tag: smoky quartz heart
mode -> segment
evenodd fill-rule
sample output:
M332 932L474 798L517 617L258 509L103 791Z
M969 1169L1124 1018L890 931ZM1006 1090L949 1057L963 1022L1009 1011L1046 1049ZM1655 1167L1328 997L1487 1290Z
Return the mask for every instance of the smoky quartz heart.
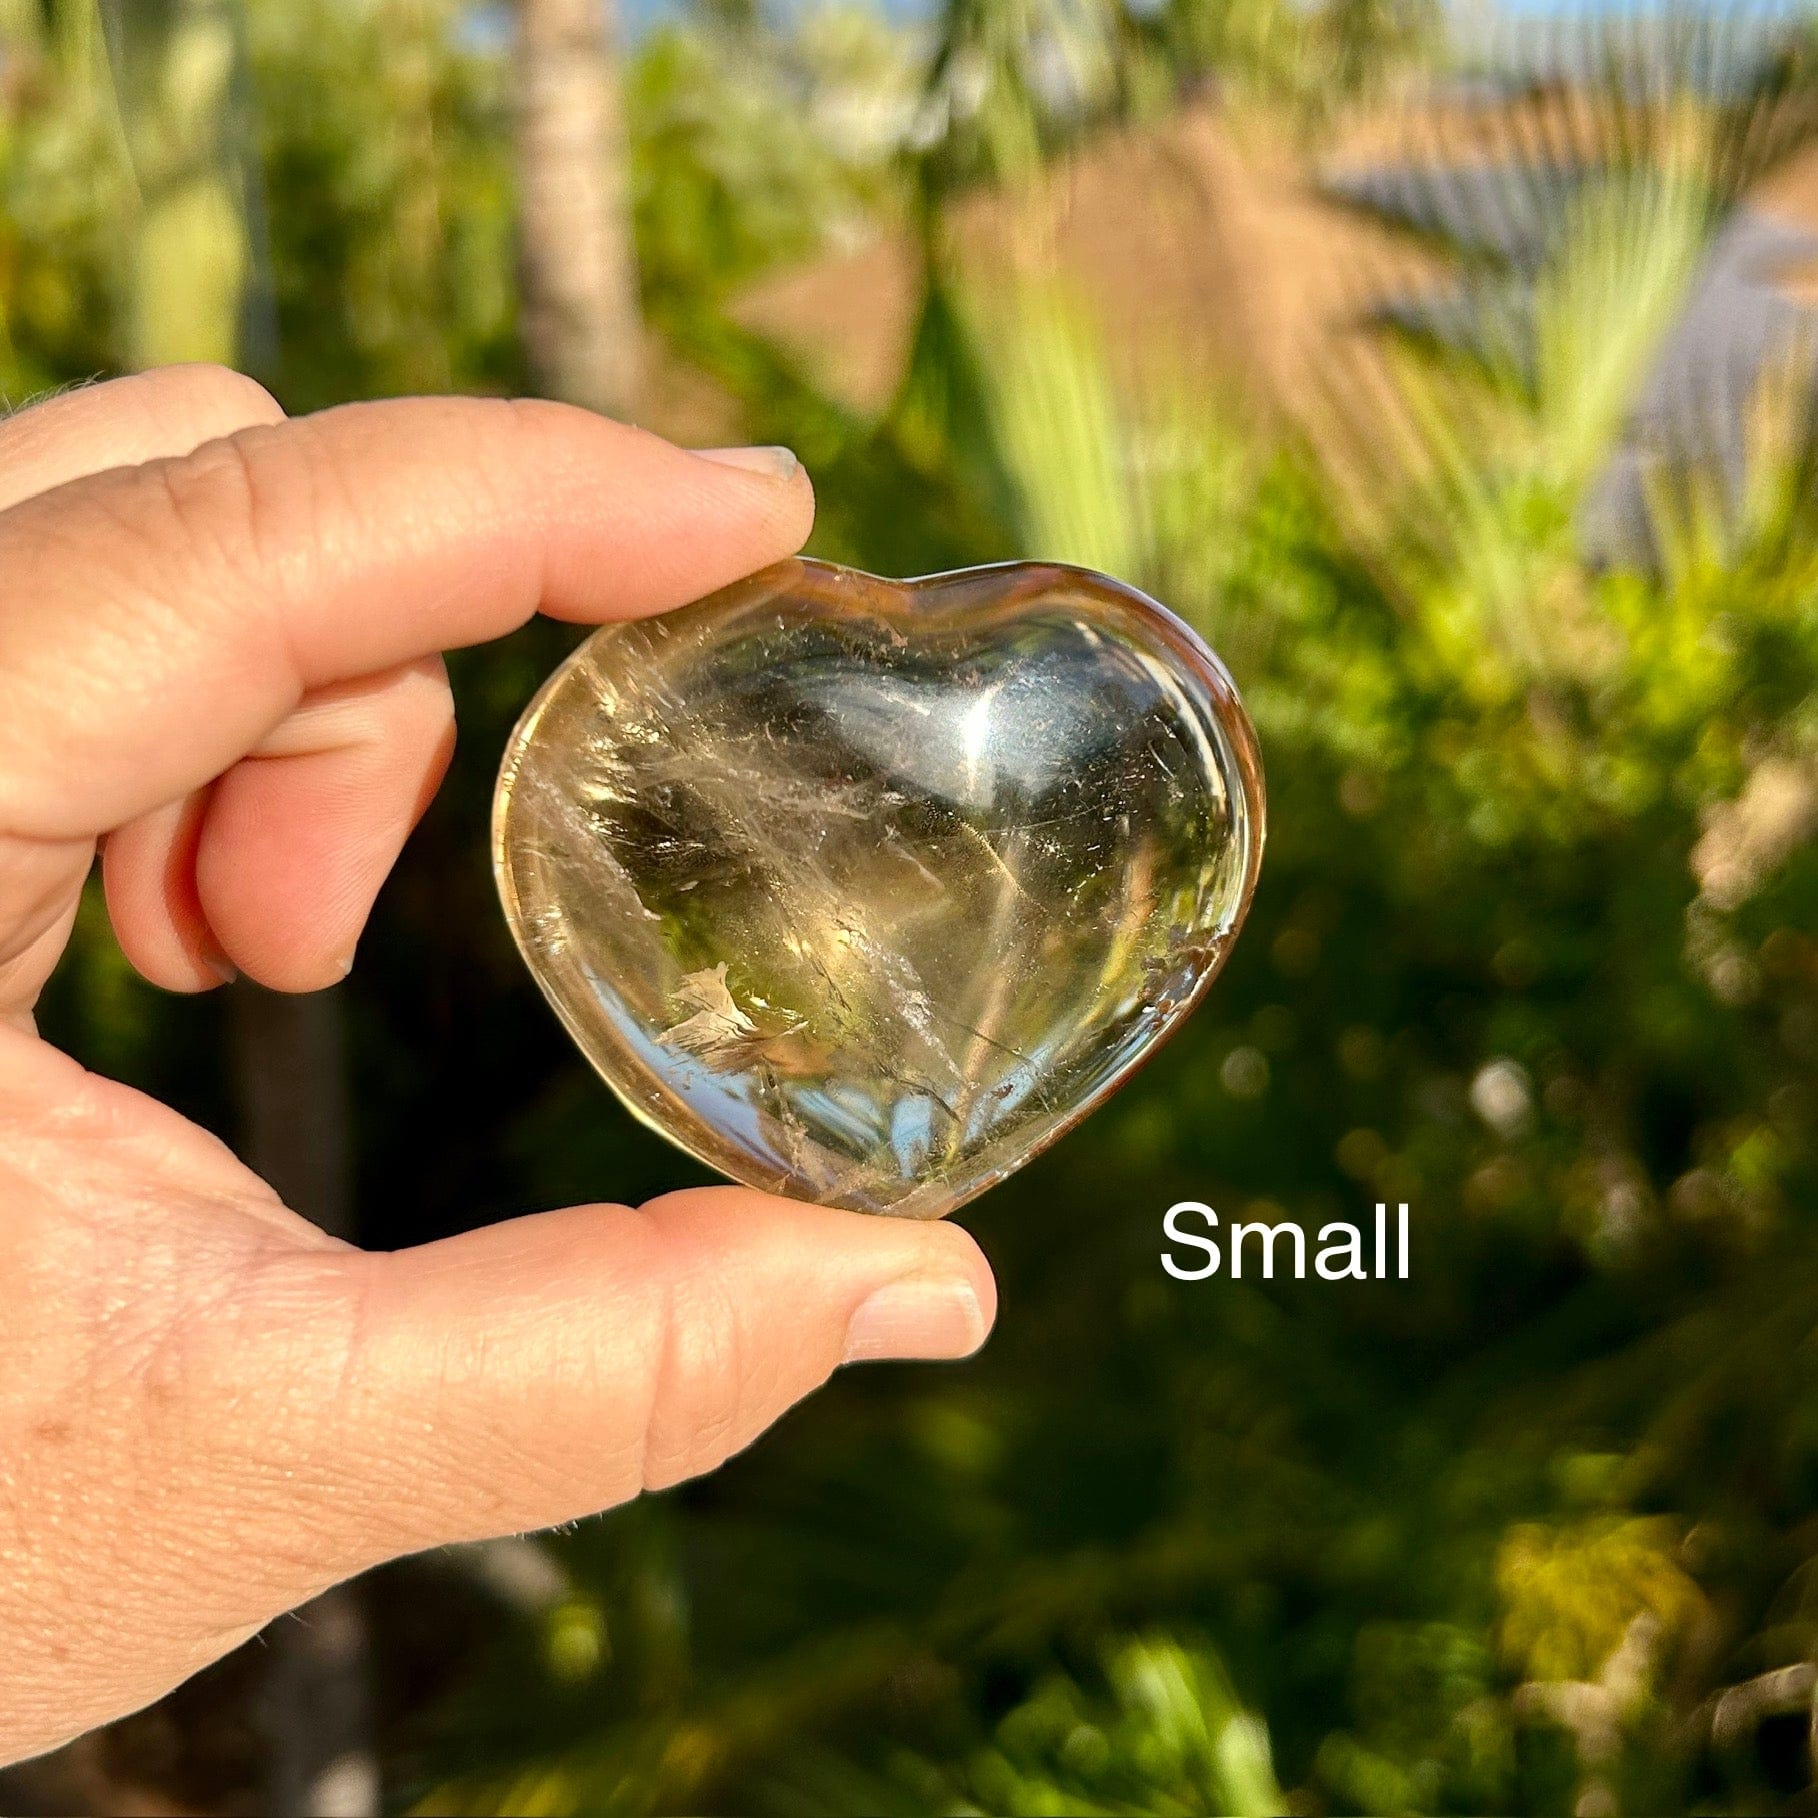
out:
M1251 900L1264 840L1264 795L1253 729L1227 674L1194 632L1138 592L1097 574L1053 564L1010 564L902 583L797 559L666 616L599 629L549 679L510 738L494 806L494 862L509 922L532 972L584 1054L636 1115L706 1163L750 1186L861 1211L936 1218L965 1203L1053 1142L1119 1085L1193 1007L1222 965Z

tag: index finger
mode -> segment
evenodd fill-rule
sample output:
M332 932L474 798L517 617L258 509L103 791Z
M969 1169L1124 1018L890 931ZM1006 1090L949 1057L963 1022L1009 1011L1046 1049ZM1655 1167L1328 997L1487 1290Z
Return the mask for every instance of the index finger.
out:
M810 528L813 496L800 470L727 465L573 408L541 402L421 399L349 406L293 422L244 430L177 458L85 477L0 512L0 833L58 841L103 833L216 777L282 721L306 692L506 633L539 610L585 622L674 607L795 551Z

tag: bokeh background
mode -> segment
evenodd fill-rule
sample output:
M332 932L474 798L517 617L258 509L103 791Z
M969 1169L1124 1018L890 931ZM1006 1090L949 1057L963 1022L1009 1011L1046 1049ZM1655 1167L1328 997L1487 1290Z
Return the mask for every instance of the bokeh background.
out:
M614 411L690 443L789 442L818 484L816 552L894 574L1029 554L1097 565L1151 589L1221 649L1256 714L1271 782L1271 849L1249 927L1210 1002L1140 1079L1058 1148L964 1213L1002 1278L1002 1324L976 1364L852 1371L715 1478L553 1535L405 1562L312 1605L151 1711L0 1780L0 1809L23 1812L1007 1813L1812 1812L1818 1703L1818 521L1809 308L1818 304L1818 36L1787 8L1477 12L1401 0L938 0L932 9L700 0L613 20L592 0L0 0L0 389L6 400L171 358L225 359L257 374L292 411L400 391L545 391ZM386 891L349 984L324 998L169 1000L133 980L92 904L43 1014L54 1037L233 1137L314 1217L381 1247L568 1200L642 1196L700 1176L622 1114L565 1042L511 951L487 875L487 798L506 729L574 632L546 625L455 661L463 743L451 780ZM1417 1232L1410 1283L1173 1282L1160 1270L1160 1213L1179 1197L1312 1228L1406 1198Z

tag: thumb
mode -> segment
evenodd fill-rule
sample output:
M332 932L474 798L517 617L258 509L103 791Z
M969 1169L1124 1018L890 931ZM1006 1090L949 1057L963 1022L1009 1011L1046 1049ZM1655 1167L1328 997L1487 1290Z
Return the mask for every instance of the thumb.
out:
M725 1187L675 1193L638 1209L597 1205L526 1218L395 1255L346 1254L340 1359L324 1374L329 1406L289 1396L281 1441L289 1484L311 1486L301 1526L321 1543L324 1582L410 1550L555 1525L716 1467L846 1361L877 1357L947 1358L969 1354L983 1342L996 1308L990 1269L972 1239L957 1226L864 1217Z

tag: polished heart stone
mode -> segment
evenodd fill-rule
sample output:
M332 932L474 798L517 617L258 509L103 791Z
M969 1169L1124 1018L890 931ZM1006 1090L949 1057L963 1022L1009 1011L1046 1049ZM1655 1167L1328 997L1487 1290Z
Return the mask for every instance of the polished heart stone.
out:
M1001 1179L1062 1134L1118 1085L1191 1009L1220 967L1250 901L1263 841L1263 794L1253 731L1227 675L1193 632L1132 589L1080 569L1020 563L900 584L806 559L784 563L671 615L596 631L547 682L511 738L495 803L494 858L508 919L533 973L583 1052L636 1115L714 1168L754 1187L857 1210L937 1218Z

